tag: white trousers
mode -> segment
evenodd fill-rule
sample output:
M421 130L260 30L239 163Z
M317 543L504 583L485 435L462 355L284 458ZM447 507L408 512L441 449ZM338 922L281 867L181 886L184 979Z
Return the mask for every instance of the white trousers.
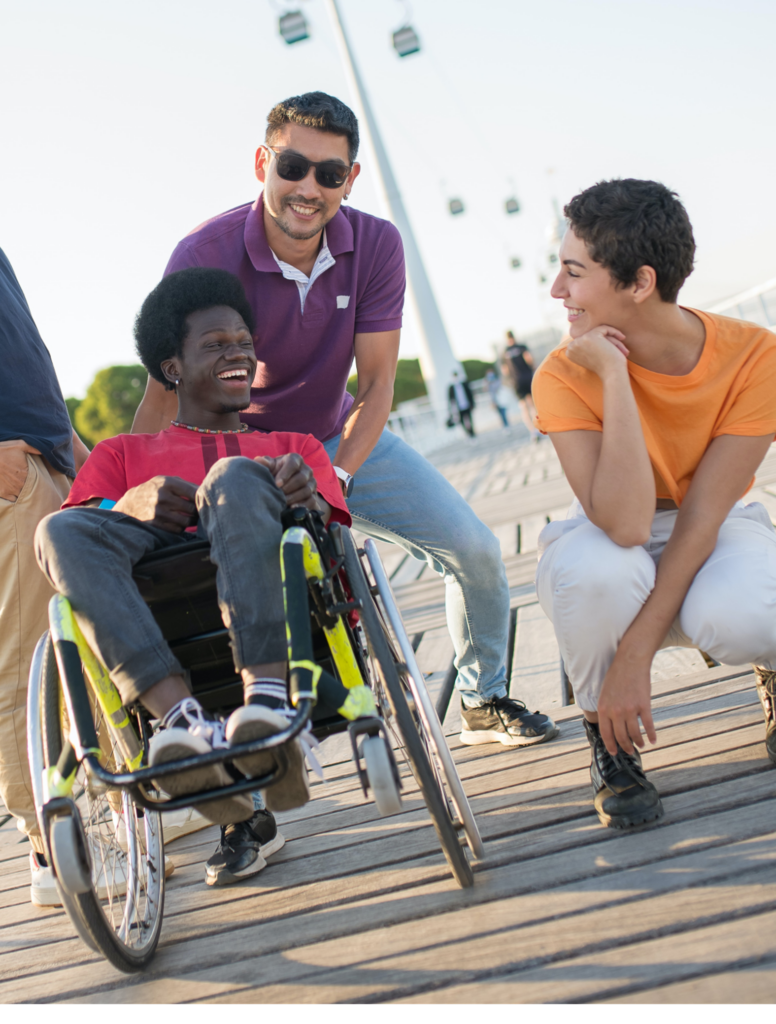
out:
M660 558L676 522L677 510L656 511L649 542L631 549L618 546L587 519L578 501L573 502L566 520L549 523L539 537L540 558L535 582L541 606L552 622L576 701L582 710L596 711L599 691L620 641L652 591ZM723 664L754 664L769 669L776 669L776 532L763 505L737 502L720 528L716 548L697 573L674 622L661 647L698 647Z

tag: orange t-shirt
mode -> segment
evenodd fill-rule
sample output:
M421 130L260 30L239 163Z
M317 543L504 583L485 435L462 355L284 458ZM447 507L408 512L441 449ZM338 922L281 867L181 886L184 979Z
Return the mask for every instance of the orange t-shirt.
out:
M721 435L760 436L776 432L776 335L755 324L692 310L705 323L706 339L700 360L689 374L681 376L659 374L628 362L630 379L655 477L658 498L671 498L679 505L688 490L695 471L712 440ZM532 391L538 414L537 424L543 433L603 429L603 392L600 377L567 359L564 343L549 354L533 378ZM744 493L753 485L751 480Z

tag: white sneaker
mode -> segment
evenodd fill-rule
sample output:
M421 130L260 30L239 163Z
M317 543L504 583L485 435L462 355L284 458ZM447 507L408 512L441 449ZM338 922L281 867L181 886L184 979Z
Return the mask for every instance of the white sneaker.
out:
M207 716L198 701L188 697L163 718L161 729L152 737L149 747L149 765L155 766L213 751L227 746L222 721ZM222 763L197 767L165 777L160 785L173 798L230 785L233 780ZM213 823L225 825L245 820L253 816L253 801L251 795L246 793L211 801L197 801L196 808Z
M38 907L56 907L61 905L51 866L42 864L40 855L32 850L29 856L31 877L30 894L31 903Z
M106 838L92 834L88 838L93 866L97 867L97 876L95 880L96 896L103 901L109 896L107 878L111 879L110 892L111 896L125 895L127 889L126 866L126 858L124 852L111 847ZM33 905L40 907L61 907L61 900L56 885L52 868L41 863L39 854L31 850L30 857L31 880L30 898ZM165 857L165 878L169 878L176 868L170 857Z

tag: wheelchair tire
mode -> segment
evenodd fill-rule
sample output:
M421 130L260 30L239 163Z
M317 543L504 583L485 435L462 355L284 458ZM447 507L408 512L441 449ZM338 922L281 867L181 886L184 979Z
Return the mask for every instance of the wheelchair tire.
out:
M467 888L473 886L473 872L452 819L447 799L420 733L407 700L408 694L404 685L380 616L374 603L369 583L363 569L356 544L349 530L343 527L341 531L344 547L345 567L349 585L354 597L361 603L360 618L371 654L374 659L411 768L419 787L449 866L460 887Z
M50 845L57 887L68 915L82 939L118 969L127 973L142 969L153 957L160 937L164 902L164 854L160 813L136 807L128 793L110 789L106 794L89 785L85 769L79 766L72 794L81 819L57 818L52 823ZM48 638L40 664L39 692L40 708L40 733L44 768L57 763L67 731L60 679L52 642ZM118 765L112 761L110 736L98 704L94 706L95 721L106 767L117 771ZM84 876L84 862L91 862L88 880Z

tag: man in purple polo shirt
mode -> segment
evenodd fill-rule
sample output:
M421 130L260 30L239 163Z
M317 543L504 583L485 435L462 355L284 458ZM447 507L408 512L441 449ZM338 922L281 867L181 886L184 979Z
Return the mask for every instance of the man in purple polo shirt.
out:
M255 349L259 361L250 406L240 417L259 429L308 432L323 442L343 486L355 526L365 533L398 544L445 576L448 626L454 643L463 721L461 740L467 744L498 742L510 747L533 744L553 738L559 732L551 719L508 697L505 665L508 633L509 593L498 541L441 474L385 426L392 403L405 285L403 250L399 233L391 223L340 205L349 196L358 175L358 122L350 109L334 97L316 91L280 102L269 114L265 142L257 151L255 172L264 189L258 199L206 221L178 243L165 273L193 266L220 267L241 279L256 319ZM132 431L155 432L168 426L176 411L174 396L150 377ZM252 838L248 821L245 835L228 839L235 850L217 855L245 862L255 847L255 863L260 863L258 838ZM359 388L354 400L344 389L355 357ZM235 880L225 871L219 881Z

